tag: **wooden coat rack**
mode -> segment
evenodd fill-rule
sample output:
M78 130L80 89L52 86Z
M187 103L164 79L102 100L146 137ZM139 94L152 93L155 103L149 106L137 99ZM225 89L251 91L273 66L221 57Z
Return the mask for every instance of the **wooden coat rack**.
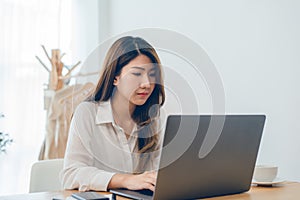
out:
M61 54L60 49L52 49L51 53L52 51L51 59L44 45L41 45L51 65L51 71L38 56L35 56L37 59L42 65L50 74L49 73L49 78L48 89L55 91L62 89L64 85L64 81L70 74L81 62L79 61L69 69L67 68L61 60L65 53ZM69 71L64 75L62 75L62 72L64 67Z
M72 71L82 62L78 61L75 65L69 68L63 64L62 59L65 53L61 53L60 49L51 49L51 58L43 44L41 45L46 56L52 67L48 67L38 56L35 56L38 61L39 61L49 74L49 78L48 87L44 91L44 109L47 110L46 129L45 139L42 145L39 157L39 160L61 158L63 158L65 151L68 135L69 126L73 112L78 104L86 98L85 94L90 95L94 88L94 84L88 83L82 86L76 85L65 87L69 81ZM64 67L68 72L62 75ZM81 90L76 89L78 86Z

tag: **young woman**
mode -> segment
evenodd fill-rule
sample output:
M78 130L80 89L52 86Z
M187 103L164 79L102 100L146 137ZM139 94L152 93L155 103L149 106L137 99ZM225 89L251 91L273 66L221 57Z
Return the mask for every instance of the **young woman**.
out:
M65 189L73 189L77 188L81 191L94 190L103 191L114 188L125 188L134 190L145 189L154 190L156 181L156 171L158 168L158 161L160 145L159 139L160 131L158 124L159 109L163 104L165 100L165 94L163 85L161 65L160 60L155 50L151 45L141 38L128 36L119 39L112 45L107 54L105 59L102 73L94 94L86 101L82 103L77 107L72 119L65 157L64 166L61 179Z

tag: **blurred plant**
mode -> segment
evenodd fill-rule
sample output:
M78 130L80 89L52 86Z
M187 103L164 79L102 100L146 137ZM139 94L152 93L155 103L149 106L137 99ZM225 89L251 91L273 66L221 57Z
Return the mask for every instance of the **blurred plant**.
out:
M9 137L9 134L5 133L4 134L1 130L0 133L0 154L2 153L6 153L6 146L11 143L14 141ZM0 114L0 118L3 118L4 116L1 112Z

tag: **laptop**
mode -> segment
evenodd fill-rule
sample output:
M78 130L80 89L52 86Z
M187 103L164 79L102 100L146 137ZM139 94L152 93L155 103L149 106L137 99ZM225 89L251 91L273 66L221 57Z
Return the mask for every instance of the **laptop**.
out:
M109 191L114 194L134 199L194 199L212 197L240 193L248 191L250 187L263 130L265 122L265 115L170 115L167 120L157 179L155 192L145 190L135 191L123 189L113 189Z

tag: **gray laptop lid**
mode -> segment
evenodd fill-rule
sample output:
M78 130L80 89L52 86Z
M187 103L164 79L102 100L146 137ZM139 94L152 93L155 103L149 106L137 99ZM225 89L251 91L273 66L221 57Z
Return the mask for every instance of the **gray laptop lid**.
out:
M193 199L224 195L229 194L242 193L250 189L253 172L265 121L265 115L177 115L168 116L165 133L162 152L154 197L148 197L130 192L130 198L137 199ZM123 194L128 197L126 190L112 190L113 193Z

